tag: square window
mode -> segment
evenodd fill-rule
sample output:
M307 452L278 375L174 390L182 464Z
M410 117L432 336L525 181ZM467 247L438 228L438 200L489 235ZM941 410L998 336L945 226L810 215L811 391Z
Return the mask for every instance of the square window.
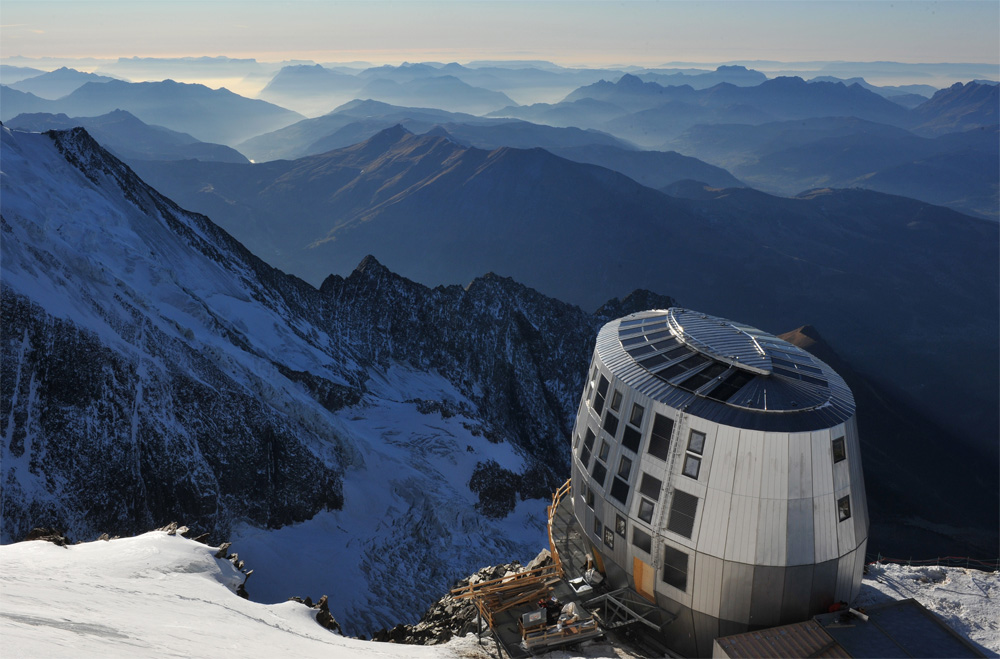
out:
M606 463L609 453L610 449L610 445L606 440L602 440L601 447L599 454L599 458Z
M609 527L604 528L604 535L603 539L605 544L608 548L613 549L615 540L613 530Z
M687 554L671 547L665 545L664 550L664 559L662 577L663 582L680 590L686 591L688 556Z
M845 521L851 517L851 511L849 495L838 499L838 511L839 521Z
M594 461L592 473L593 482L602 488L604 487L607 471L606 467L600 461Z
M605 416L603 428L607 433L613 437L616 435L619 423L618 417L609 410Z
M673 428L673 419L656 414L654 417L653 427L652 427L647 451L651 455L665 461L669 458L670 448L670 440Z
M623 431L622 438L622 445L635 453L638 453L641 439L639 431L627 425L626 425Z
M668 530L688 538L692 537L698 502L698 498L688 493L678 490L674 490L667 525Z
M595 515L594 522L594 527L593 525L594 534L599 538L601 538L603 530L603 526L601 520Z
M641 520L651 524L654 510L654 506L653 503L645 499L641 499L638 512L638 516Z
M615 530L617 534L625 539L626 535L627 524L625 518L620 515L616 515L616 521Z
M846 459L846 452L845 437L834 438L832 443L833 457L834 463L842 461Z
M621 456L619 467L617 472L617 476L627 481L629 479L632 462L629 458L625 456Z
M656 501L658 501L662 485L661 480L651 476L644 472L640 483L640 492L644 495Z
M631 412L629 421L633 426L640 427L641 425L644 413L644 408L637 404L633 404Z
M690 478L697 479L700 471L701 458L690 454L686 454L682 473Z
M622 403L623 396L620 390L615 390L612 397L611 409L617 412L619 411Z
M636 547L646 552L651 554L652 544L650 535L644 531L636 527L633 527L632 544Z
M614 478L611 489L610 495L624 505L627 501L629 490L630 489L627 483L618 478Z
M687 450L702 456L704 449L704 445L706 437L705 433L695 430L691 430L689 438L689 442Z

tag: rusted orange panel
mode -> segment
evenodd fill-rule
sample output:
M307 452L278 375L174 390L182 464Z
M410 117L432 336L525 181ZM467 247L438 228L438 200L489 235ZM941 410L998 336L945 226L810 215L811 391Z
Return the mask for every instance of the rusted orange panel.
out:
M655 569L638 558L633 556L633 575L636 592L653 603L656 603L654 590L655 588Z

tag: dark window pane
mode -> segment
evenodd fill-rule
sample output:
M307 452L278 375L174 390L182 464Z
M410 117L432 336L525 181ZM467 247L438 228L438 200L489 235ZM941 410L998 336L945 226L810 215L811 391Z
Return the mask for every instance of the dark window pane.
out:
M585 470L589 467L589 464L592 454L585 444L581 449L580 454L580 460Z
M603 488L607 471L606 467L600 461L594 461L592 473L593 482Z
M839 521L845 521L851 517L851 512L849 496L846 496L838 500L838 509Z
M595 514L593 530L594 528L594 534L600 539L603 531L603 526L601 521Z
M623 431L622 440L622 445L632 451L638 454L641 437L641 433L630 426L626 426Z
M664 564L663 568L662 579L665 583L686 592L688 556L687 554L671 547L664 547Z
M606 440L602 440L601 447L599 454L599 457L601 460L606 462L609 454L610 449L610 445Z
M706 436L705 433L695 430L690 430L689 443L687 449L689 451L697 454L702 455L704 451L704 445Z
M646 473L643 473L640 485L640 490L642 494L658 502L660 492L662 488L662 481Z
M651 553L652 547L651 536L644 531L636 527L633 527L632 544L636 547L648 553Z
M585 447L591 450L593 449L594 443L596 436L593 430L588 427L587 430L584 443Z
M618 471L616 475L626 481L629 480L632 463L631 459L625 456L621 456Z
M623 538L627 537L626 536L627 524L625 518L620 515L616 515L616 525L615 530L617 534Z
M611 528L608 527L604 529L604 534L603 538L605 545L609 548L613 549L614 545L614 534Z
M685 456L685 460L682 472L684 475L697 480L700 470L701 458L693 455L687 454Z
M609 381L602 375L601 375L598 386L598 391L602 396L606 396L608 389L609 385Z
M648 523L652 522L654 507L653 503L645 499L641 499L638 514L638 518Z
M846 449L844 436L834 439L832 443L834 463L836 463L846 459Z
M610 495L624 505L626 503L629 491L629 487L627 483L615 477L613 480Z
M615 390L612 396L611 409L616 412L620 410L621 405L623 396L620 390Z
M587 487L586 492L586 502L588 506L592 509L594 508L595 497L593 491Z
M637 428L641 426L642 421L644 413L644 408L637 404L633 404L630 416L629 422Z
M670 440L673 427L673 420L655 413L647 452L651 455L665 461L669 458Z
M609 410L605 417L603 427L606 432L613 437L616 435L619 423L618 418Z
M698 501L697 497L675 489L672 498L667 527L670 531L677 533L689 539L692 534Z

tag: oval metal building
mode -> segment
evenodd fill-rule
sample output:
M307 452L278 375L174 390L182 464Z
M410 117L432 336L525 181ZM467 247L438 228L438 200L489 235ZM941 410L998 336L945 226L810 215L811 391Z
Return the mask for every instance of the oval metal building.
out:
M638 313L607 323L600 331L573 434L572 486L574 514L611 586L629 588L659 607L662 639L672 650L688 656L710 656L715 637L809 619L838 601L851 601L860 590L868 531L868 519L853 395L841 377L824 363L798 347L752 327L677 307Z

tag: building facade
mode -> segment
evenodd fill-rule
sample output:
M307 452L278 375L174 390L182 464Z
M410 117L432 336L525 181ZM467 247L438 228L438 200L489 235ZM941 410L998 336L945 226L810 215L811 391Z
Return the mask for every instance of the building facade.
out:
M710 656L714 638L808 619L838 601L851 601L860 589L868 530L868 519L853 396L839 374L804 350L749 326L675 307L639 313L607 323L599 333L574 430L572 470L574 513L611 585L628 587L660 608L664 643L686 656Z

